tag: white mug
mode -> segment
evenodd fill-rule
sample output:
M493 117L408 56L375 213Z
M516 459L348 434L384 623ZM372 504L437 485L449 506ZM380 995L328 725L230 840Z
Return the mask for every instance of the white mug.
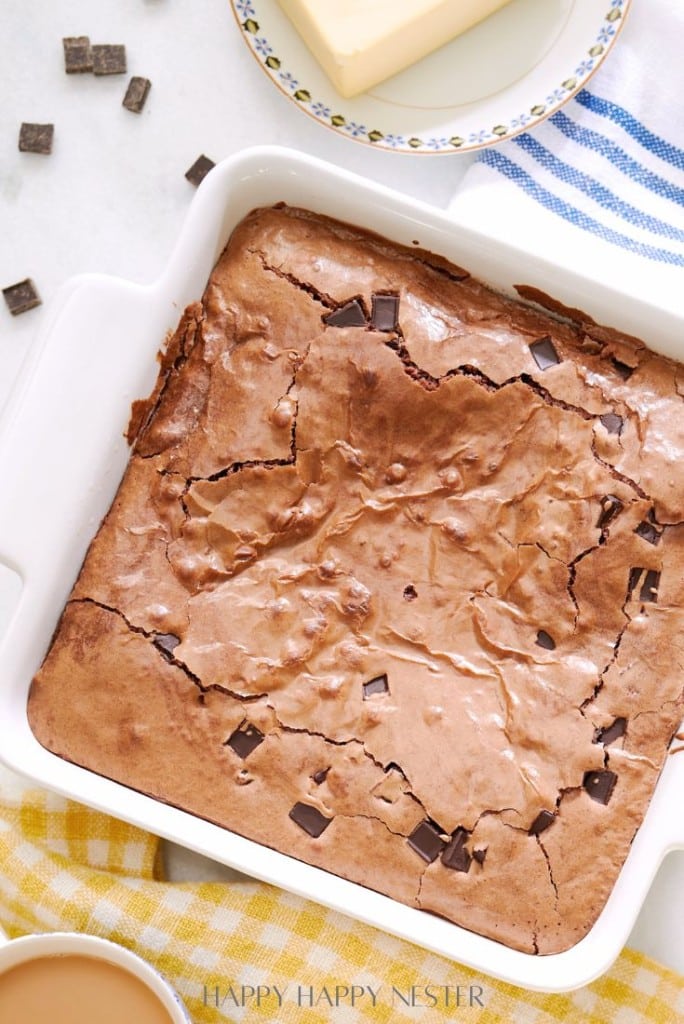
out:
M86 934L71 932L59 932L30 935L10 940L0 928L0 975L11 968L35 959L55 956L70 955L90 957L118 966L141 981L158 999L168 1014L171 1024L193 1024L179 997L169 983L147 962L127 949L109 940Z

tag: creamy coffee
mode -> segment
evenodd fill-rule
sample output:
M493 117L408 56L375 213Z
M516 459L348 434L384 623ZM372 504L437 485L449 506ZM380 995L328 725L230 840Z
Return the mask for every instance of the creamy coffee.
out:
M140 980L123 968L103 960L84 955L65 954L37 957L9 968L0 975L0 1021L16 1024L129 1024L172 1024L172 1019L157 996Z

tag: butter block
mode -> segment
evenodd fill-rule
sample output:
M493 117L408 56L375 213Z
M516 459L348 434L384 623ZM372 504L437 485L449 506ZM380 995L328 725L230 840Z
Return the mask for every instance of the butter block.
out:
M414 63L500 9L511 0L278 0L281 6L342 96L350 97L367 90Z

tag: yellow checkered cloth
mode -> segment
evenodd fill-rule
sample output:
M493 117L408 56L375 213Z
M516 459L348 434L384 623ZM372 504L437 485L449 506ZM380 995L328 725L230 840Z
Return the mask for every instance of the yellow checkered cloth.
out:
M488 1024L677 1024L684 1021L684 979L634 951L625 950L609 973L586 988L564 995L534 994L503 984L324 908L261 883L246 880L233 883L173 883L162 880L158 839L122 822L45 791L24 788L5 770L0 771L0 922L11 936L51 930L84 931L108 937L139 953L165 974L181 995L195 1024L223 1024L227 1021L274 1021L278 1024L440 1023L447 1020ZM351 1005L351 995L338 991L338 1006L330 1006L337 987L345 988L369 986L376 995L374 1007L367 991ZM451 986L450 1007L442 994L432 1007L425 991L430 985L436 998L440 987ZM415 985L419 1005L407 1006L392 990L407 996ZM466 1005L454 1006L457 985Z

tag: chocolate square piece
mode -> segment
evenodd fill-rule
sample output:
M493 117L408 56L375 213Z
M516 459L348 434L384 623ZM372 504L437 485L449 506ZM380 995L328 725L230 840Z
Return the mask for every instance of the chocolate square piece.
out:
M180 638L174 634L170 633L166 634L157 634L153 639L154 646L166 656L169 661L173 660L173 653L175 649L180 643Z
M450 841L445 848L442 854L441 860L445 867L461 872L466 873L469 871L472 859L471 855L465 847L465 844L469 837L469 833L464 828L458 828L454 832Z
M529 836L537 836L551 826L555 820L555 814L547 810L543 809L537 816L532 823L528 831Z
M661 537L661 533L653 523L646 521L642 521L635 530L635 533L650 544L656 546L659 542Z
M62 40L63 44L65 65L66 74L81 73L93 72L93 56L89 36L80 36L78 37L67 37Z
M102 76L114 74L126 74L127 66L125 46L117 44L99 44L92 47L93 67L94 74L97 76Z
M601 504L602 510L596 525L599 529L603 529L621 512L624 507L623 502L614 495L608 494L601 499Z
M142 111L152 84L149 79L143 77L133 76L129 83L122 104L124 107L132 112L139 113Z
M292 808L289 813L289 817L304 831L314 838L318 838L325 830L329 825L332 819L325 816L316 808L312 806L298 801Z
M560 359L550 337L545 337L534 342L530 346L530 351L538 367L543 371L551 367L560 363Z
M445 843L435 825L428 820L424 820L415 828L407 840L410 847L424 860L429 863L435 860L444 847Z
M326 325L340 328L347 327L359 327L366 326L366 313L359 299L356 298L349 301L323 318Z
M185 176L188 181L197 188L207 175L215 166L215 162L204 155L200 155L193 165L186 171Z
M626 731L627 721L625 717L617 717L610 726L597 730L595 741L600 743L606 746L613 742L624 735Z
M555 650L556 645L555 642L548 632L544 630L539 630L537 634L536 644L542 648L551 651Z
M5 301L11 313L15 316L25 312L41 304L41 300L31 279L27 279L2 289L2 291Z
M608 804L617 780L617 776L614 772L607 770L602 771L592 771L585 773L583 780L583 786L592 799L604 805Z
M395 330L398 322L399 300L399 296L391 294L372 294L372 304L371 323L374 329L383 332L389 332Z
M615 413L610 413L600 415L600 421L607 431L609 433L619 435L621 434L623 426L623 421L622 417Z
M643 602L649 602L653 603L657 602L657 595L661 573L654 570L648 570L643 581L639 596L639 600Z
M383 694L389 692L389 688L387 675L383 674L363 684L363 698L364 700L371 696L378 694Z
M51 154L54 134L54 124L21 123L18 146L20 151L46 155Z
M258 728L250 723L244 721L232 734L226 742L241 758L245 759L264 741L264 736Z

